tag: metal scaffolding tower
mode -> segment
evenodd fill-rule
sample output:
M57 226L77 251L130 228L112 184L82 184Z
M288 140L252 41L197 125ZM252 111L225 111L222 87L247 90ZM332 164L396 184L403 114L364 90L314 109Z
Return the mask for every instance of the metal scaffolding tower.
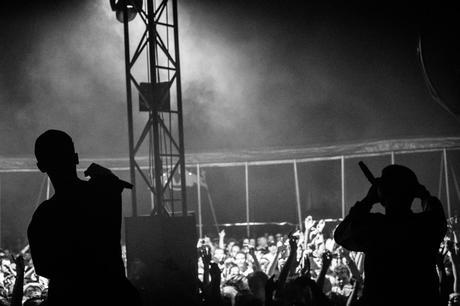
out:
M111 0L112 9L117 12L117 19L123 23L124 33L126 85L129 140L130 178L134 186L137 172L151 192L153 202L152 215L174 215L178 204L181 208L183 217L187 215L185 174L183 122L178 30L177 0L146 0L144 4L142 0ZM148 119L138 136L135 135L133 123L133 91L139 94L139 111L148 113ZM142 21L142 33L136 41L131 41L129 22L134 19L137 14ZM144 144L148 144L149 162L149 169L141 168L136 160L136 156ZM137 217L136 187L132 191L132 215ZM136 64L141 62L145 55L144 69L140 69ZM130 49L132 45L136 45L134 53L130 56ZM139 81L143 76L144 82Z

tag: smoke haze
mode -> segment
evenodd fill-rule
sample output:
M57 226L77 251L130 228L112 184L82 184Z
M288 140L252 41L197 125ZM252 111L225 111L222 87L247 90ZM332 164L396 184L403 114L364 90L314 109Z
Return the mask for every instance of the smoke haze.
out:
M401 22L400 16L386 17L385 13L375 15L375 11L346 11L328 6L302 5L303 1L292 1L285 5L278 1L179 1L180 32L186 151L207 151L259 147L325 144L387 138L458 135L459 125L429 97L416 60L417 25ZM31 155L34 138L48 128L64 129L72 135L81 154L91 156L127 156L127 135L122 25L116 21L107 1L64 1L59 5L49 0L49 5L41 9L36 5L27 9L24 18L10 17L0 31L2 37L0 83L1 133L0 155ZM138 129L145 123L145 114L137 113L137 95L134 95L135 124ZM134 33L142 27L137 19L130 25ZM141 75L145 60L141 59L137 68Z

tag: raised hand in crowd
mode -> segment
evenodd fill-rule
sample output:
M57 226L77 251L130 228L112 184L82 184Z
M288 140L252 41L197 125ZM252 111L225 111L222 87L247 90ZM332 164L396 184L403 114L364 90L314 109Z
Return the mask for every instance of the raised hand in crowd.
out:
M352 306L357 304L358 302L358 294L359 292L362 288L363 283L363 279L355 262L351 257L350 255L350 251L347 250L341 247L338 251L341 257L345 259L347 266L351 273L352 279L351 283L353 284L353 289L347 300L347 306Z
M291 234L287 237L289 237L289 244L290 250L289 255L281 271L277 282L278 290L281 291L283 290L288 276L292 266L295 261L295 260L297 253L297 237Z
M202 260L203 264L203 284L204 286L208 285L209 281L210 265L212 257L210 247L206 245L204 245L200 247L200 256Z
M349 269L354 280L360 279L361 280L362 278L361 273L360 273L357 265L350 255L350 251L347 250L343 248L340 248L340 254L346 261L347 266Z
M448 280L446 272L446 267L444 261L447 257L448 249L447 245L447 241L444 241L441 245L437 254L436 255L436 265L439 281L439 289L441 301L443 305L448 305L449 296L453 288L452 284Z
M278 262L280 255L284 248L284 244L283 246L281 242L279 244L278 242L276 253L274 257L269 266L269 268L267 272L267 274L270 278L275 272L275 270L278 264Z
M305 218L304 223L305 230L304 233L304 249L305 247L306 249L310 242L310 233L312 230L314 226L315 222L312 217L311 215L310 215Z
M310 274L311 265L310 261L310 257L308 253L304 252L303 257L303 265L301 271L300 269L301 275L302 276L304 276L309 278L311 277Z
M222 229L219 233L219 248L221 249L225 249L225 240L224 242L225 236L226 234L224 229Z
M253 261L253 266L254 266L253 270L256 271L262 271L262 269L260 265L259 261L255 253L255 248L253 247L249 247L248 252L248 253L251 257Z
M304 221L305 230L310 230L314 225L316 221L314 221L311 215L310 215L306 217Z
M319 288L323 288L326 274L332 262L332 254L330 251L326 250L325 250L322 255L321 260L322 258L322 264L320 272L316 282L318 284Z

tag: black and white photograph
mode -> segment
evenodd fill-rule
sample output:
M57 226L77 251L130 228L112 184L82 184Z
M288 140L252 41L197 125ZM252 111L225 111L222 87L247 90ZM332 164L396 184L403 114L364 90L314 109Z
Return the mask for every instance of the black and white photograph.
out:
M460 5L445 1L189 0L4 0L0 7L0 306L456 306L460 306Z

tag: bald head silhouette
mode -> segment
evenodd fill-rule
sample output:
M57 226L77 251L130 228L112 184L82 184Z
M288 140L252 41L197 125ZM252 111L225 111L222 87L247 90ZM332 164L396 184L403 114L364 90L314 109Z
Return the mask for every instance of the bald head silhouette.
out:
M37 161L37 165L40 170L41 171L50 175L67 174L73 174L79 161L78 159L78 155L75 151L73 140L67 133L59 130L48 130L40 135L35 142L35 154Z

